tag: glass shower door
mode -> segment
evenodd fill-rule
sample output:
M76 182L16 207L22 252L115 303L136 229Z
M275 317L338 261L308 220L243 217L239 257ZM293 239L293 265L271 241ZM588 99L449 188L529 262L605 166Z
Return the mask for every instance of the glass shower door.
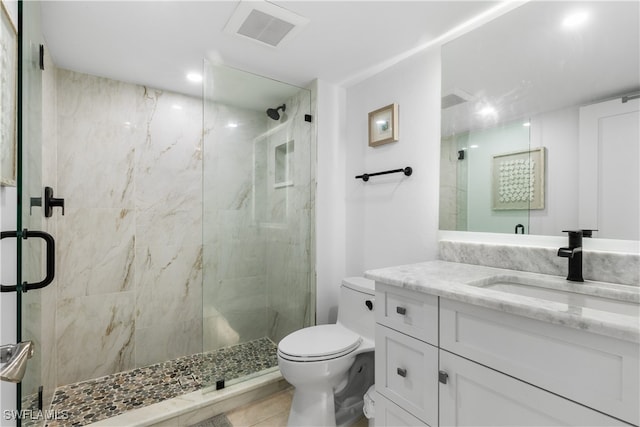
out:
M55 304L54 287L34 288L34 284L42 283L47 273L53 274L51 258L47 267L47 258L53 255L52 251L48 252L42 240L30 235L54 233L53 223L45 218L44 211L43 155L43 84L44 50L40 24L40 2L24 1L19 3L22 26L20 35L22 43L21 80L21 135L18 139L17 220L17 230L29 230L28 238L18 238L18 283L27 284L28 289L17 293L18 309L18 341L33 341L34 353L28 363L25 375L18 387L20 404L26 417L21 423L29 425L42 414L38 410L47 411L54 385L48 378L52 370L47 368L53 345L54 312L51 304ZM55 247L50 239L50 250Z
M238 352L241 363L222 368L204 380L209 384L222 380L228 382L277 367L276 349L278 341L291 332L315 322L313 283L313 266L311 253L313 234L313 183L310 91L226 67L205 62L204 96L203 221L203 344L205 354L221 350Z

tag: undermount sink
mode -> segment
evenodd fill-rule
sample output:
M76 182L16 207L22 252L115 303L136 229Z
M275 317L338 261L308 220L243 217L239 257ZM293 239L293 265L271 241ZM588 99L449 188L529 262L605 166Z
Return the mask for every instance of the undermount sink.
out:
M640 317L639 295L638 290L628 286L618 285L602 288L593 282L577 283L571 283L564 280L548 280L517 276L504 276L498 275L476 282L468 284L474 286L517 295L536 298L565 304L569 306L585 308L636 317Z

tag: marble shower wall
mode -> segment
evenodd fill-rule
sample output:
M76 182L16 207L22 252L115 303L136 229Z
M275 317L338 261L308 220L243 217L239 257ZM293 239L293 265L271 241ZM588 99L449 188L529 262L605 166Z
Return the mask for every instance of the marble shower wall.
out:
M267 116L263 113L207 101L205 105L204 166L204 269L203 276L204 350L209 351L266 336L266 295L265 256L267 249L265 237L254 221L254 138L265 131ZM229 123L238 125L233 127Z
M309 324L315 320L311 281L313 268L311 251L315 228L313 224L315 183L312 166L313 151L312 124L304 120L305 114L311 114L311 95L309 90L301 90L294 96L285 101L287 116L278 122L270 121L269 137L263 142L268 148L266 158L267 167L266 186L268 197L266 203L267 219L261 226L269 244L269 249L266 255L267 296L268 300L267 319L269 329L268 336L276 343L286 335ZM282 164L277 161L276 148L288 144L288 158ZM280 171L284 166L286 173ZM283 175L285 184L281 185Z
M202 351L201 281L203 253L200 234L202 217L202 107L199 99L64 70L57 70L56 87L57 146L55 150L57 179L55 193L66 200L66 214L57 218L57 248L58 254L55 321L57 385L79 381ZM45 150L54 142L45 141Z

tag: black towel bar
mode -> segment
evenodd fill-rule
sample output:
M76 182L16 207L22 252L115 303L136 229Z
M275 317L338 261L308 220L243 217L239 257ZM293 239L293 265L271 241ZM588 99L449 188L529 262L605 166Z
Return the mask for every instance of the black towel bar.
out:
M405 174L406 176L410 176L412 173L412 168L410 167L404 167L406 168L390 170L386 171L367 174L367 173L360 175L359 175L354 178L358 179L362 179L364 182L368 181L370 177L375 176L401 172Z

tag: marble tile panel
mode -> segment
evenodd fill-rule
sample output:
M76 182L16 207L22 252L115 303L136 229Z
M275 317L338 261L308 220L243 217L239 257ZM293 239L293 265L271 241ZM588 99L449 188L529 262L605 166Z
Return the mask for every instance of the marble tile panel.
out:
M253 277L243 277L227 279L222 279L214 283L205 283L203 287L203 300L218 308L218 311L224 311L224 308L242 308L242 304L249 301L253 298L261 300L263 305L266 298L267 289L264 276L255 276Z
M492 244L472 242L447 241L443 240L439 242L440 260L487 266L561 276L566 276L568 271L568 260L557 256L557 248ZM583 277L588 280L616 283L636 286L640 286L640 255L634 254L587 250L583 250Z
M157 209L137 210L135 215L136 221L135 234L137 246L155 246L168 245L175 246L201 244L202 240L202 212L200 206L190 209L175 208L174 210L166 210L162 208Z
M42 343L42 320L42 308L43 304L41 292L36 291L23 294L22 301L22 308L24 313L30 313L22 316L22 340L31 340L37 350L41 349ZM25 395L37 393L38 388L41 384L41 380L43 364L43 355L41 351L35 351L28 363L29 368L21 382L22 386L22 391Z
M72 383L133 368L135 317L134 294L130 292L117 293L82 297L59 300L57 304L56 325L58 368L57 380L59 385Z
M212 304L221 315L225 316L231 313L249 313L258 312L266 308L266 296L264 290L259 290L254 293L239 294L235 297L231 296L217 299ZM241 280L234 280L232 281L228 281L225 283L237 283ZM225 291L225 293L232 294L233 290Z
M65 198L67 207L94 207L133 208L135 145L143 136L140 124L136 122L138 118L138 108L142 107L142 89L137 86L64 70L58 70L57 113L58 148L57 152L58 162L58 187L56 193Z
M194 114L186 115L184 110L171 110L163 115L178 115L178 117L162 117L166 106L164 101L157 107L161 110L154 113L160 114L149 119L147 138L136 149L136 208L141 209L151 209L165 211L179 209L201 209L202 187L201 126L188 118L201 117ZM178 99L169 102L180 102Z
M276 343L289 334L308 325L304 323L305 318L303 313L288 313L279 311L270 307L268 311L268 320L269 324L268 337Z
M213 351L222 348L238 344L241 339L240 332L235 330L229 323L225 317L216 311L218 310L211 306L207 308L207 313L203 319L203 351Z
M248 238L245 240L225 242L224 251L219 252L219 270L218 277L222 279L230 279L242 277L253 277L262 275L265 271L265 253L266 249L265 245L261 243L260 239L253 238Z
M196 319L183 322L176 322L166 319L165 321L151 327L142 329L136 329L135 334L135 366L140 367L169 360L188 355L202 352L202 319Z
M225 321L240 337L240 342L256 339L267 335L267 330L266 308L264 304L253 309L245 309L229 310L222 315ZM220 333L218 337L222 345Z
M59 255L57 277L58 299L117 292L125 292L132 289L135 275L134 264L135 234L135 224L134 211L126 209L67 208L65 216L58 218L57 250Z
M159 174L189 170L198 172L202 170L202 121L201 100L192 97L145 87L143 96L145 105L143 110L138 111L146 131L145 139L136 148L136 163L140 171Z
M202 314L202 245L186 245L182 246L156 246L136 248L136 326L139 330L168 322L184 322L195 319L200 319Z
M56 303L56 285L55 280L51 285L38 291L41 295L42 300L46 302L41 306L41 334L40 351L42 359L41 364L42 368L41 381L43 388L43 401L46 406L51 400L56 384L57 369L56 362L57 358L56 349Z

